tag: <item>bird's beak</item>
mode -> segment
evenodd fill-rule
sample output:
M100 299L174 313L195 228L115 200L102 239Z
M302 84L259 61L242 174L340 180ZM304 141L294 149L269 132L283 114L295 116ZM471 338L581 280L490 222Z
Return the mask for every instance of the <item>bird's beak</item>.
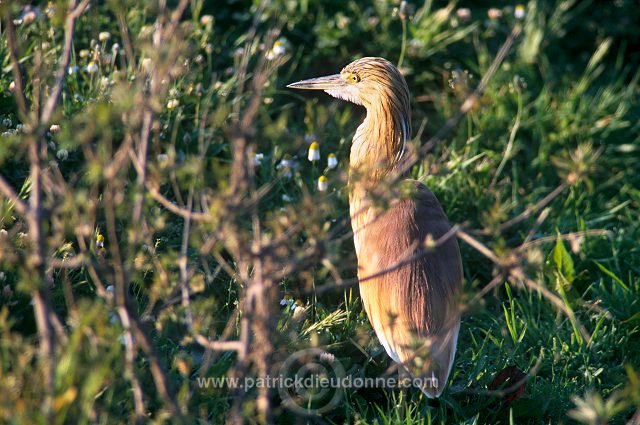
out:
M345 80L342 78L340 74L336 74L327 76L310 79L297 82L287 85L288 88L308 90L329 90L341 88L345 86L346 84Z

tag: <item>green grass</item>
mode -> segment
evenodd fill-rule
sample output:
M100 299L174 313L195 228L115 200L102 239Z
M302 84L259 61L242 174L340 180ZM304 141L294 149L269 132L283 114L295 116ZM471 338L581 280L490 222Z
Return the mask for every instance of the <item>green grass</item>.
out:
M0 174L25 201L33 192L27 148L30 139L57 123L61 130L47 132L42 154L45 251L47 258L85 258L76 268L49 267L41 277L29 265L31 228L12 202L0 193L0 198L0 284L0 393L1 423L48 423L41 408L46 392L32 297L50 275L51 306L62 322L55 344L53 406L56 423L134 423L134 375L144 395L145 414L137 422L223 423L230 415L235 393L228 389L198 388L196 377L221 377L239 373L236 354L206 350L193 339L196 333L215 339L237 340L241 332L247 276L255 276L255 267L245 267L233 247L250 246L258 230L267 241L285 240L271 255L279 265L302 257L306 249L321 246L319 253L278 281L269 296L273 322L268 322L274 374L291 353L316 346L331 353L350 377L396 376L363 311L357 287L318 292L325 285L356 277L356 259L349 231L346 177L351 138L364 115L363 110L320 93L301 94L284 88L288 82L337 72L354 58L370 55L400 61L412 94L414 144L419 147L452 116L483 76L511 28L519 22L524 30L478 104L454 131L411 170L412 177L430 186L449 217L502 258L517 254L523 274L558 297L570 318L540 293L513 279L503 279L486 296L467 304L500 270L468 243L460 242L465 273L464 316L449 386L440 400L427 400L416 389L346 389L334 407L319 418L303 418L282 406L277 389L271 395L275 423L439 424L550 423L627 423L640 412L640 179L639 14L635 1L530 1L521 22L513 14L515 2L410 2L403 21L395 1L272 1L263 9L254 2L190 2L175 36L157 48L150 38L159 9L147 3L124 0L92 5L78 21L72 56L58 108L51 122L29 129L9 88L12 78L5 15L17 20L25 13L19 4L0 5L3 21L0 43ZM63 3L57 2L55 11L42 10L33 22L16 25L27 99L35 105L37 74L50 87L63 42ZM145 57L165 73L166 84L147 101L154 114L147 157L147 180L172 203L204 213L206 221L194 221L183 247L183 220L139 187L136 167L128 155L110 178L106 171L129 138L137 154L150 82ZM113 295L101 295L99 286L117 285L119 266L124 268L131 307L150 336L184 418L173 416L154 382L148 355L138 342L131 368L128 364L124 330ZM237 119L247 114L263 61L269 68L248 139L247 160L263 155L247 178L245 201L267 186L261 198L234 208L229 192ZM529 375L523 396L511 402L486 390L501 370L512 366ZM562 184L567 186L557 197L517 224L501 229L501 224L525 212ZM255 388L242 408L248 423L257 423ZM320 143L321 162L309 165L306 149L313 138ZM125 20L135 57L127 57L120 21ZM285 49L271 60L263 60L276 39ZM316 181L324 173L330 182L328 192L318 192ZM132 212L142 192L142 220L135 222ZM486 17L489 7L498 7L503 15L494 21ZM326 169L327 154L336 153L338 168ZM191 295L189 309L180 297L183 282ZM464 5L472 9L468 22L455 13ZM185 252L188 277L181 278L180 257ZM105 236L104 250L95 242L98 234ZM299 167L280 167L290 157ZM257 378L253 362L245 374Z

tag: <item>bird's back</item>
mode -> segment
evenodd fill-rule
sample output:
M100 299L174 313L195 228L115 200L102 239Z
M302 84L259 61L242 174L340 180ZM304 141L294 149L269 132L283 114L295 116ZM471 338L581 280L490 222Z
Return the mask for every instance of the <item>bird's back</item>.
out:
M360 290L364 305L375 332L389 355L397 362L403 364L412 375L427 378L422 389L429 397L438 397L446 384L455 354L460 318L456 298L462 282L462 266L458 245L454 235L430 252L418 257L417 251L424 249L424 243L429 234L435 240L446 234L451 227L435 195L419 182L413 182L415 189L412 198L399 201L386 211L377 212L370 208L363 212L363 219L354 219L353 226L359 240L356 246L359 266ZM402 261L413 255L419 258L407 263ZM378 274L375 278L367 279Z

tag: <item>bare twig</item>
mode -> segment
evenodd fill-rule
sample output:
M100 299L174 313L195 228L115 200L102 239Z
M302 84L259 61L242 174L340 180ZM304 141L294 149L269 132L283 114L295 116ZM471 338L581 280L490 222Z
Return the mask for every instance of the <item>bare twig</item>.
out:
M15 191L7 181L0 174L0 192L11 202L12 202L15 208L19 213L24 214L27 212L27 205L23 202Z
M15 27L10 12L11 8L7 7L5 9L5 16L7 40L8 49L11 62L15 88L14 94L22 119L26 121L28 119L29 111L29 105L25 95L22 74L20 69L19 52L17 43Z
M65 32L63 49L62 54L58 62L58 66L55 75L55 81L51 93L47 99L40 115L40 123L44 125L48 124L52 117L54 111L58 104L62 89L67 73L68 66L70 61L75 29L76 21L89 4L90 0L84 0L79 4L74 0L69 0L69 10L65 23Z
M564 191L569 185L567 182L563 182L551 192L542 199L531 206L526 208L525 210L517 216L501 224L498 228L501 232L512 226L528 218L542 208L543 208Z

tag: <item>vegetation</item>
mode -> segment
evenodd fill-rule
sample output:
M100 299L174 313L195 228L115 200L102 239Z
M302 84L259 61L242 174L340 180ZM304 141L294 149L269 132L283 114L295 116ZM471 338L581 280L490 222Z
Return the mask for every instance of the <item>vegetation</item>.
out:
M323 423L389 424L394 423L640 423L640 124L639 81L640 11L633 0L532 0L525 4L497 2L280 0L266 1L63 1L50 2L1 1L0 152L0 421L4 423ZM439 400L427 400L414 388L283 389L283 385L258 385L260 378L299 374L364 378L398 376L372 331L358 297L346 182L351 137L364 116L363 110L320 93L298 93L284 88L289 82L334 73L361 56L382 56L399 65L412 92L414 138L407 151L416 153L459 109L483 77L514 27L521 32L473 108L411 168L411 174L435 192L453 224L457 222L465 272L464 317L449 387ZM386 184L380 191L380 206L401 194ZM321 159L307 160L312 141L317 143ZM239 386L202 379L238 378Z

